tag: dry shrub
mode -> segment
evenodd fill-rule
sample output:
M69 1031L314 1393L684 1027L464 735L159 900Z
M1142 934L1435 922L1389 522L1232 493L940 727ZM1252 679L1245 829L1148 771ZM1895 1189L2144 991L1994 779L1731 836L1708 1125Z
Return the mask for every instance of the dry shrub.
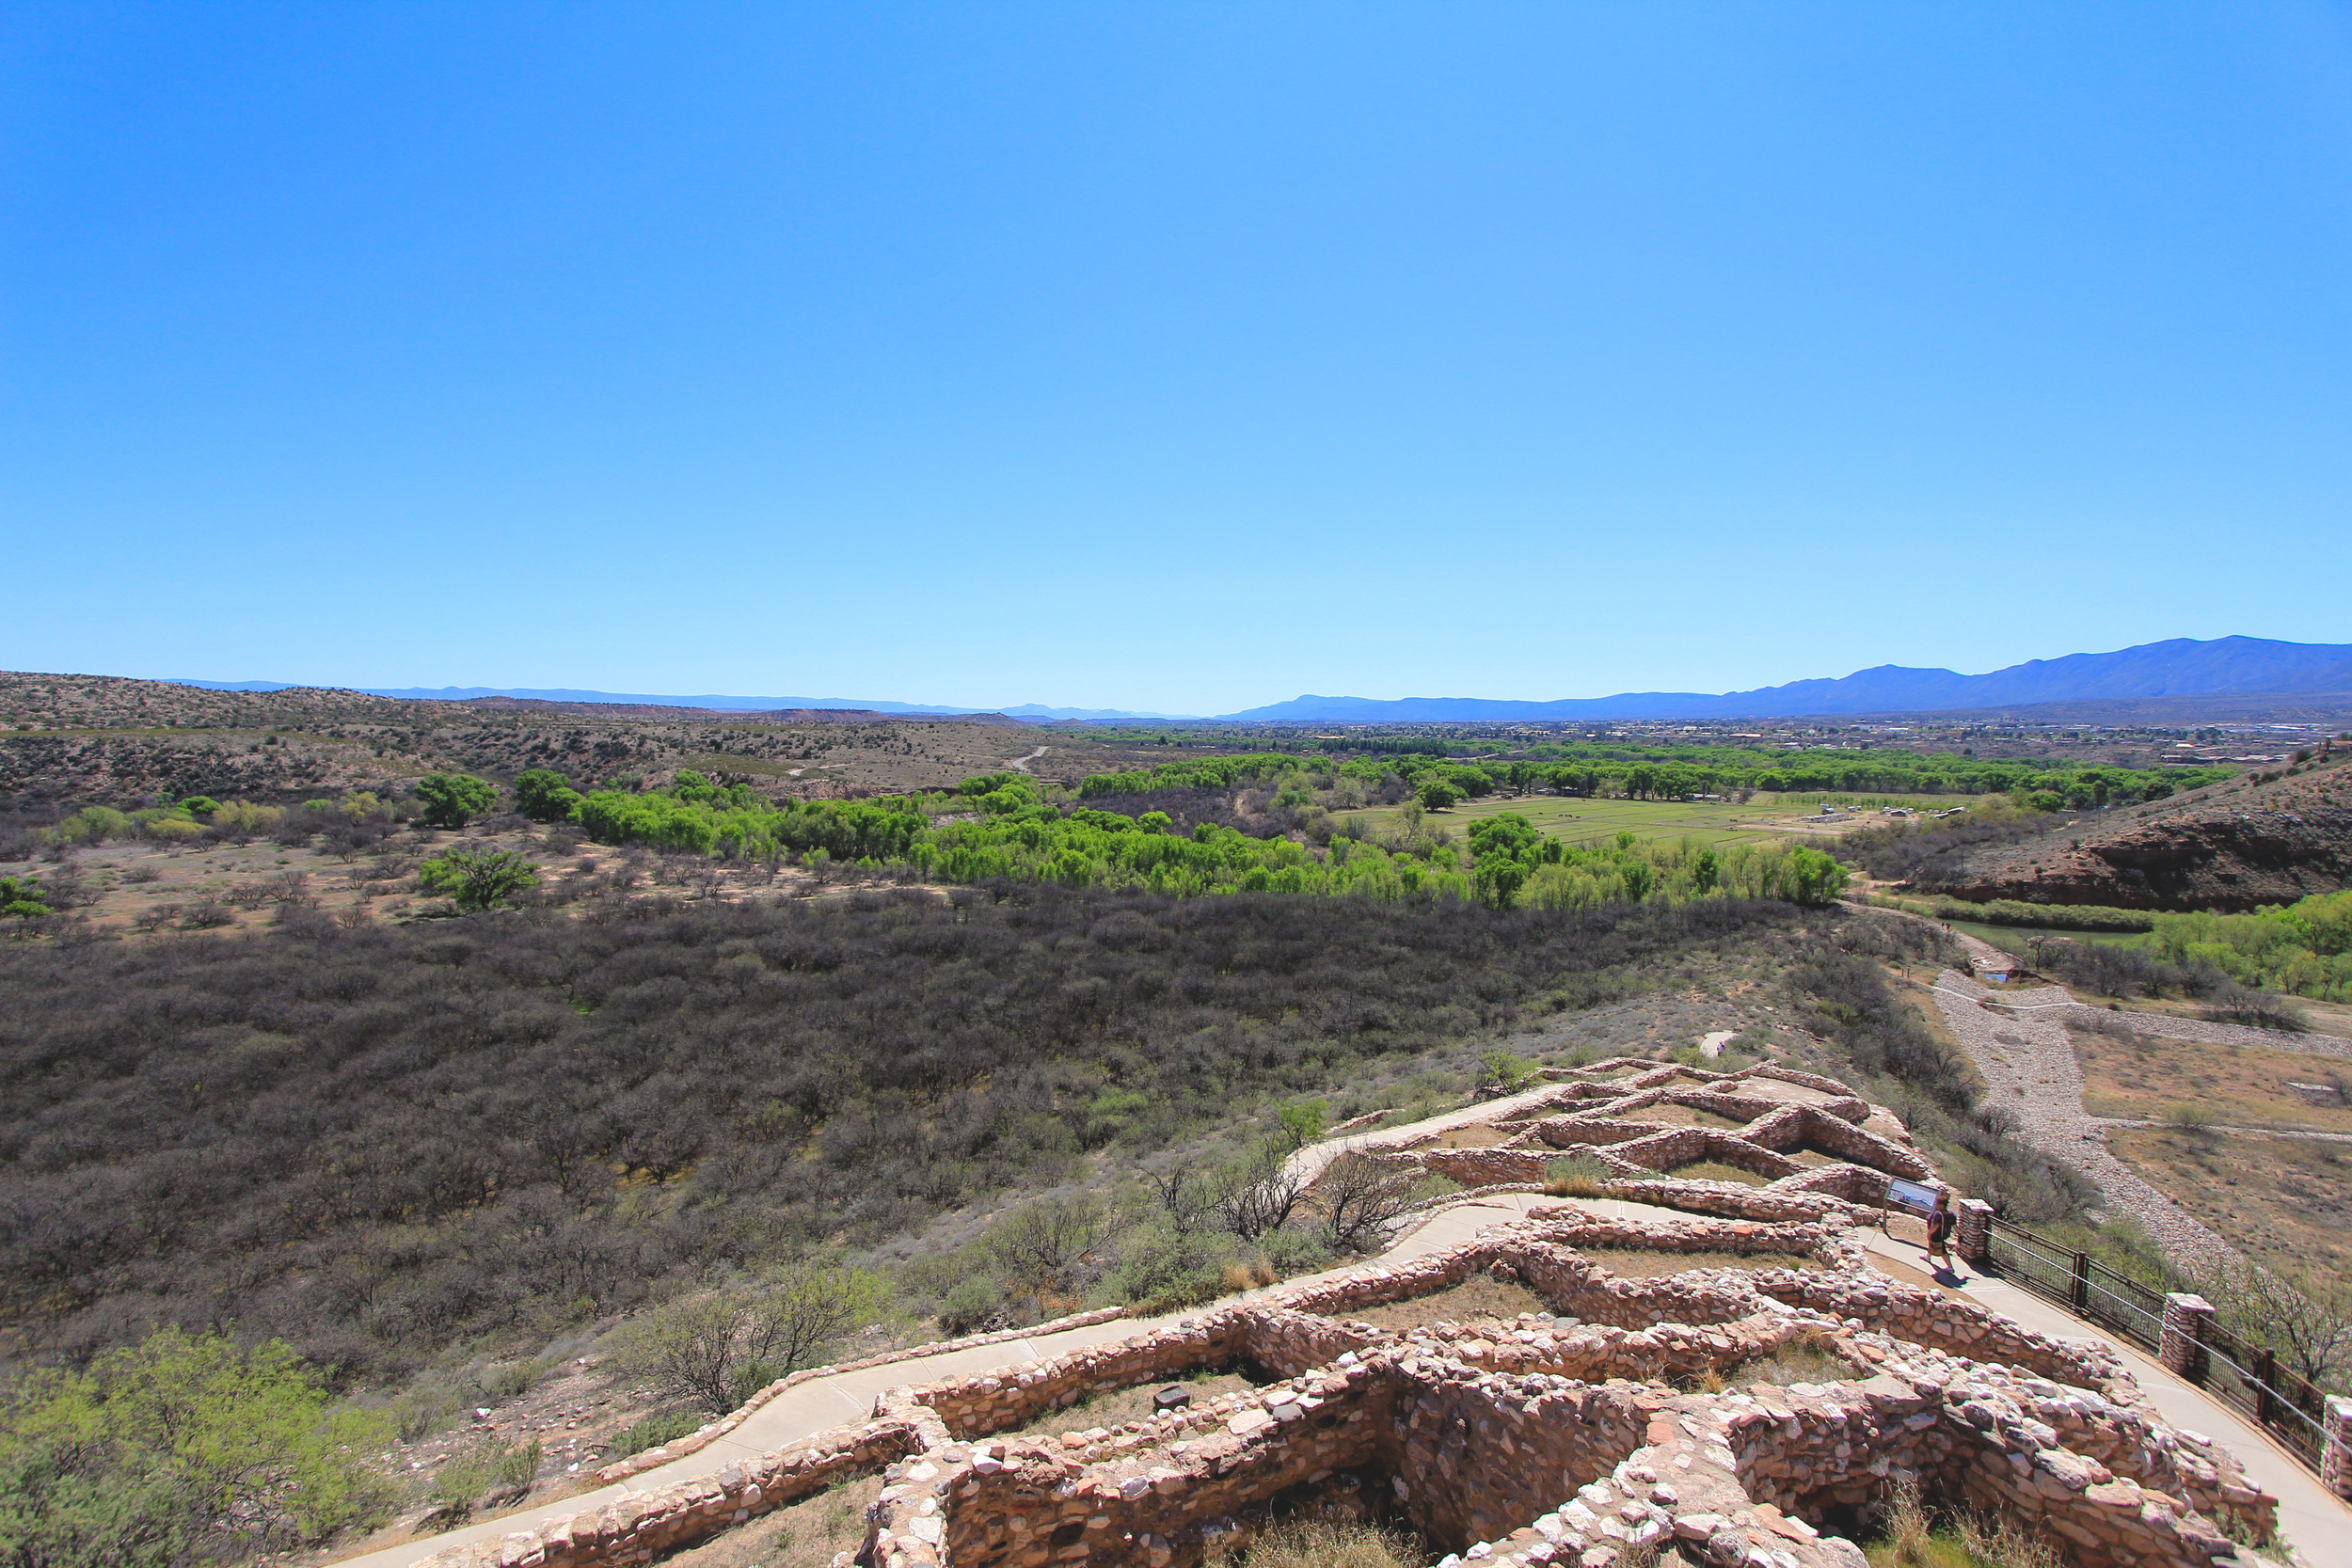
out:
M1276 1525L1258 1537L1239 1558L1237 1568L1415 1568L1421 1557L1402 1536L1375 1525L1295 1518ZM1230 1567L1234 1560L1221 1557L1212 1560Z
M1601 1196L1607 1184L1614 1174L1613 1168L1589 1153L1549 1162L1546 1166L1544 1190L1548 1196Z

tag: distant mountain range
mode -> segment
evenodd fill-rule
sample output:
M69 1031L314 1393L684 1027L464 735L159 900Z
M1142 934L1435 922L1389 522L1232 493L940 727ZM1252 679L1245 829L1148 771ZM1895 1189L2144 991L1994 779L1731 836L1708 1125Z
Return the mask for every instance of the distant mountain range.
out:
M1551 701L1420 697L1391 700L1311 695L1220 717L1232 721L1296 723L1460 722L1607 720L1726 720L1996 710L2064 703L2250 695L2352 694L2352 644L2307 644L2234 636L2203 641L2180 638L2106 653L2029 661L1980 675L1885 664L1836 679L1819 678L1731 693L1642 692ZM449 702L498 698L770 713L781 710L859 710L896 715L952 716L992 714L1039 721L1181 721L1195 716L1029 704L989 709L889 701L743 695L652 695L576 689L479 688L354 689L373 695ZM281 690L294 682L184 680L177 683L214 690Z
M450 688L436 689L349 688L369 695L415 700L465 701L499 697L554 702L702 708L723 711L768 712L782 710L850 710L897 714L952 715L985 713L1037 720L1119 721L1183 720L1193 716L1094 708L1055 707L1033 704L990 708L886 701L761 696L628 694L568 689ZM173 678L171 683L215 690L271 691L290 689L304 683Z
M1422 722L1629 719L1724 720L1975 710L2073 701L2240 694L2352 693L2352 644L2303 644L2234 636L2205 641L2178 639L2102 654L2081 654L2027 662L1973 677L1947 670L1882 665L1836 679L1812 679L1725 694L1645 692L1545 702L1458 698L1410 698L1389 701L1310 695L1227 716L1233 721L1282 722Z

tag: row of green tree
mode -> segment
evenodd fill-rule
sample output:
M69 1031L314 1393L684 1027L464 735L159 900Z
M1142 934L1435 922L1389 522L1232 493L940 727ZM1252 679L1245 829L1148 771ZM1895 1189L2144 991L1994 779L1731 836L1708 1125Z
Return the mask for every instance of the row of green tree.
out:
M2245 985L2327 1001L2352 1001L2352 890L2311 896L2294 904L2246 914L2188 913L2153 915L2154 946L2163 958L2176 963L2206 962Z
M851 862L869 869L910 866L930 880L961 883L1001 879L1136 888L1180 895L1262 891L1395 899L1421 896L1476 900L1495 908L1581 909L1610 902L1728 895L1823 902L1843 885L1844 873L1818 851L1747 845L1724 850L1643 843L1628 832L1608 847L1573 848L1541 835L1522 817L1510 814L1476 824L1469 852L1434 833L1386 846L1341 834L1322 852L1288 837L1260 838L1208 822L1179 834L1164 812L1126 815L1048 800L1029 775L1005 772L967 779L956 792L862 801L767 802L745 785L724 785L682 769L672 788L631 794L604 790L580 795L550 771L537 770L517 780L518 801L528 816L572 821L598 842L644 844L746 859L783 857ZM1170 773L1225 786L1295 769L1298 759L1244 755L1139 771L1150 787L1168 787ZM1101 785L1089 779L1093 798L1124 791Z
M1506 793L1544 792L1593 798L1670 800L1737 792L1961 795L2004 794L2027 810L2080 810L2153 800L2233 775L2225 768L2154 769L1856 752L1769 752L1741 748L1680 748L1689 757L1629 759L1597 754L1561 759L1535 756L1470 763L1400 745L1396 751L1335 763L1326 758L1270 752L1185 759L1142 769L1089 776L1079 785L1082 798L1141 793L1171 788L1276 784L1285 776L1305 774L1327 782L1343 777L1375 785L1393 773L1430 805ZM1545 747L1538 752L1598 752L1597 748Z

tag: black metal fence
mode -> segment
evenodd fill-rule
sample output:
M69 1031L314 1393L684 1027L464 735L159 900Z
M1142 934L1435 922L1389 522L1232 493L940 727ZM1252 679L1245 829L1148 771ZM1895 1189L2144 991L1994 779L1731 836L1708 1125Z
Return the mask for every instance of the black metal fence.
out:
M2154 1353L2162 1350L2164 1292L2124 1276L2099 1260L1997 1218L1988 1227L1989 1262L1995 1273ZM2208 1364L2205 1389L2273 1435L2312 1470L2320 1470L2327 1442L2325 1392L2278 1361L2274 1352L2254 1346L2215 1325L2206 1325L2201 1339Z
M2202 1338L2210 1368L2203 1386L2227 1404L2242 1412L2315 1470L2321 1467L2327 1443L2325 1393L2292 1370L2278 1366L2275 1352L2253 1346L2216 1326L2209 1327Z
M2026 1229L1994 1219L1987 1233L1992 1264L2002 1275L2042 1295L2153 1352L2161 1348L2165 1293L2131 1279L2087 1254L2067 1248Z

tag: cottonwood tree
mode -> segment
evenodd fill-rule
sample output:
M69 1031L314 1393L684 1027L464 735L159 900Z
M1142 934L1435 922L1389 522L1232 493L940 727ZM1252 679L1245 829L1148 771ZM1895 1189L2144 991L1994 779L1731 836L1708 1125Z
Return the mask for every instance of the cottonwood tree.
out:
M536 884L537 869L520 853L509 850L453 848L424 863L419 867L419 885L425 893L449 895L460 909L470 912L488 909Z
M462 828L470 817L489 811L497 803L497 788L487 781L471 774L427 773L415 786L415 793L424 808L421 819L428 826L443 828Z

